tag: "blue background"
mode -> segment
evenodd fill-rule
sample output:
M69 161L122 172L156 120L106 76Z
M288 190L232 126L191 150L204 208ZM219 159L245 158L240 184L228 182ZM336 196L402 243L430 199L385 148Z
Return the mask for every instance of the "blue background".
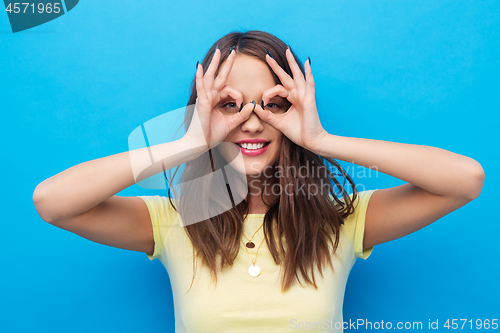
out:
M498 184L498 146L500 54L500 6L498 1L256 1L248 5L219 1L112 1L83 1L62 17L24 32L12 34L6 13L0 12L0 109L4 124L2 131L2 216L0 226L0 332L173 332L174 311L168 275L160 261L150 262L145 254L100 245L46 223L37 215L32 200L33 191L39 182L79 163L126 151L129 132L145 121L186 104L196 63L219 37L233 30L265 30L285 40L303 62L310 56L315 77L318 108L324 127L333 134L434 146L474 158L482 164L487 177L480 197L422 230L398 240L376 246L371 257L365 261L359 259L350 276L345 296L344 320L363 318L375 322L421 321L426 329L429 319L442 325L446 319L500 319L498 239L500 232L495 193ZM380 189L404 183L381 172L376 176L356 178L362 189ZM126 196L165 194L133 186L119 193Z

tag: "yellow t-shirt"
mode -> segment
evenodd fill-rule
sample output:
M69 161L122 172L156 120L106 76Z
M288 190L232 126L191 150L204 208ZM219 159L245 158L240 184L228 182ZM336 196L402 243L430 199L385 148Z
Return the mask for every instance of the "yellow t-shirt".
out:
M155 248L153 254L147 254L150 260L160 259L169 275L173 292L175 313L175 333L216 332L295 332L302 329L318 329L325 332L342 332L342 311L345 288L349 273L357 258L368 259L374 247L362 251L366 210L370 197L375 190L358 192L358 198L355 203L355 212L346 218L340 230L340 240L336 256L331 257L335 272L327 264L323 269L323 279L315 267L315 276L318 290L302 281L303 287L296 282L286 293L281 292L280 266L276 265L264 241L259 250L256 263L262 269L259 277L253 277L248 274L248 269L252 262L242 243L240 250L233 266L227 267L217 275L217 285L211 281L208 269L201 264L201 260L196 261L197 268L193 285L187 293L193 277L193 247L179 220L179 214L172 208L167 197L159 196L140 196L148 206L154 231ZM262 225L264 214L249 214L244 223L244 234L249 237ZM253 249L248 249L254 260L257 249L264 239L262 227L252 240L257 246Z

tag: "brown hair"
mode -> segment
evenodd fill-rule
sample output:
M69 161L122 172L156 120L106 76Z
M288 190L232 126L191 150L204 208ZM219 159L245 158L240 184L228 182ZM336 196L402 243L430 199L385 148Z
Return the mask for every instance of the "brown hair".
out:
M353 180L335 160L319 156L304 148L295 144L283 135L279 156L273 167L281 170L298 169L302 166L313 166L326 172L304 176L300 173L292 174L285 172L279 177L272 177L268 186L279 184L280 189L293 187L293 195L281 192L274 202L263 201L271 207L265 215L263 225L265 241L276 264L282 265L282 291L288 290L296 278L300 285L299 271L306 282L317 288L313 269L316 264L321 275L323 265L327 263L334 270L331 260L338 246L340 226L345 218L354 212L353 203L356 199L357 193ZM212 277L217 281L217 269L223 270L227 265L232 265L239 252L245 215L248 214L248 201L244 200L235 205L228 185L226 185L232 205L231 209L219 210L225 212L200 222L187 225L185 229L197 253L192 259L195 267L195 258L199 256L210 271ZM217 44L221 52L220 64L227 59L229 49L234 45L235 52L255 57L266 63L265 57L267 49L281 67L292 77L292 73L285 56L287 45L277 37L262 31L253 30L245 32L232 32L224 36L213 44L201 63L205 72L208 68ZM210 174L228 164L215 147L197 158L186 163L180 184L179 211L183 219L192 213L192 203L207 202L207 198L201 196L209 196L206 209L209 210L215 206L220 206L221 202L212 202L210 196L202 188L213 190L217 185L211 187L214 178L207 177L202 185L198 183L195 189L187 180ZM195 77L191 84L191 93L186 110L184 124L187 131L191 121L197 96ZM297 187L309 188L316 185L323 190L312 195L296 191ZM352 201L344 187L347 179L353 191ZM294 53L295 58L303 74L305 69ZM281 84L280 80L269 66L276 83ZM334 192L335 187L343 197L341 201ZM335 176L341 176L345 179L341 185ZM336 169L334 174L327 167L328 163ZM267 200L262 190L262 200ZM330 252L329 243L333 246ZM172 207L177 210L171 200Z

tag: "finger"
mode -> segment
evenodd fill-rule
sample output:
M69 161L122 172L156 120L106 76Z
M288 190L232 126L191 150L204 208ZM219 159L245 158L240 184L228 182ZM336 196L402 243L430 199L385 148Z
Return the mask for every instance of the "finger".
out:
M204 76L205 86L206 91L211 91L213 87L214 81L214 76L216 71L219 64L220 55L220 51L217 47L213 56L209 66Z
M290 94L289 95L289 91L285 89L282 85L279 84L267 90L263 93L262 101L264 106L268 104L268 103L273 97L278 96L285 98L288 98Z
M261 105L257 104L257 105L253 111L254 111L261 120L265 122L278 129L279 129L279 127L280 117L284 115L276 115L272 113L272 112L268 110L264 110L261 106Z
M203 68L201 64L197 64L196 77L196 84L197 96L201 99L203 99L207 97L204 85L203 78Z
M250 102L250 103L245 104L241 110L241 111L233 115L229 116L226 117L227 120L231 129L232 130L245 121L249 118L254 109L254 107L257 108L257 106Z
M288 89L288 90L292 90L295 86L294 84L294 80L289 76L289 74L284 71L274 59L267 54L266 55L266 59L269 65L273 70L276 75L277 75L284 87Z
M285 53L288 61L288 62L293 74L293 79L297 87L302 91L305 87L305 82L304 75L300 69L290 49L288 47Z
M243 101L243 96L241 92L228 85L225 85L223 89L219 92L220 100L222 100L228 97L232 97L235 101L237 105L240 105Z
M313 76L311 67L310 60L308 60L305 65L306 83L306 95L305 93L306 98L310 101L315 99L315 84Z
M227 78L229 74L233 64L235 60L236 54L235 50L233 49L227 59L224 63L222 68L219 72L214 82L213 89L220 91L224 86L226 84Z

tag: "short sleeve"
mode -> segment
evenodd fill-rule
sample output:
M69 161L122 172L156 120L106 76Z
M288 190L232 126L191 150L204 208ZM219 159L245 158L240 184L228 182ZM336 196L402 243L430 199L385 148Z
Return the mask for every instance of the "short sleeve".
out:
M163 242L165 239L165 234L168 230L169 224L173 222L169 207L171 206L168 198L157 195L155 196L137 196L145 202L148 208L151 219L154 239L154 254L146 254L150 260L161 259L164 255L164 246Z
M358 205L355 209L358 211L356 221L354 235L354 246L355 254L356 258L360 258L366 260L371 254L373 250L373 246L368 248L363 251L363 242L365 229L365 225L366 213L369 201L372 195L375 190L368 191L363 191L359 196L358 201L357 199Z
M353 244L354 254L354 258L360 258L366 260L371 254L373 250L373 246L364 250L363 249L363 243L365 227L365 222L367 209L369 201L371 197L375 190L368 190L366 191L358 192L356 199L353 203L354 205L354 213L348 216L344 221L344 225L350 237ZM352 194L350 194L350 198L352 199Z

